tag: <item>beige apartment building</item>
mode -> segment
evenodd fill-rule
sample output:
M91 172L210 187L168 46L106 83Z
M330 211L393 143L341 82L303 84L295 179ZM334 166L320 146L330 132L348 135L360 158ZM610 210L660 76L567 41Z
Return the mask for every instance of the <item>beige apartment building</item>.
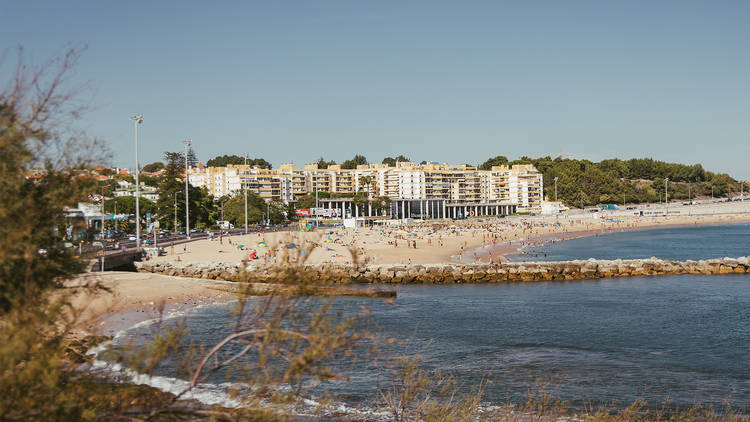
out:
M427 164L417 164L409 162L400 162L394 168L384 164L359 165L357 169L343 169L338 165L332 165L325 169L319 169L316 163L295 169L292 164L283 164L277 169L270 170L241 165L229 165L225 167L191 168L189 182L195 186L206 187L211 194L217 197L241 192L244 187L267 200L275 199L293 203L297 197L317 191L325 191L342 195L352 195L362 189L372 198L387 197L394 201L441 201L449 206L460 204L467 206L486 205L513 205L515 210L534 210L540 207L543 197L543 175L531 165L498 166L486 171L469 165Z

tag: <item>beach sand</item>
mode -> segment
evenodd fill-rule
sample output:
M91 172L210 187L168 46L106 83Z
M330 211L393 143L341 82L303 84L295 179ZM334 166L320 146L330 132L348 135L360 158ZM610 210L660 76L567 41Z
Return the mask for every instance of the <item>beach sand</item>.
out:
M175 246L164 245L166 255L154 259L162 261L207 262L238 262L249 257L253 250L263 262L274 262L276 254L289 243L305 248L313 244L317 245L305 262L314 265L325 263L352 263L354 254L360 262L380 264L423 264L452 262L461 263L501 261L504 255L514 253L526 245L618 231L670 226L682 226L750 221L750 208L748 212L690 215L643 217L623 215L606 221L584 213L565 216L491 218L459 221L416 222L411 225L347 229L340 228L320 229L314 232L285 232L255 233L203 240Z
M231 282L178 277L144 273L107 271L103 273L86 273L66 283L66 291L72 294L71 301L74 308L80 311L76 334L112 335L145 320L155 319L176 312L187 310L203 304L226 302L236 299ZM111 291L83 289L78 286L97 283Z

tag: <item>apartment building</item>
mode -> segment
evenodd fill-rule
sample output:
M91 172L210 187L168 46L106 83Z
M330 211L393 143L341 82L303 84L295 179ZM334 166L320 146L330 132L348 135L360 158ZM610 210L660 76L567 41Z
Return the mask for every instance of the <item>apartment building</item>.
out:
M522 210L538 209L543 199L543 175L531 165L498 166L486 171L469 165L427 164L417 164L409 162L399 162L395 167L379 164L360 165L355 169L343 169L337 164L321 170L316 164L306 165L302 168L294 168L293 164L282 164L280 168L271 170L241 165L229 165L225 167L194 168L190 170L190 183L196 186L205 186L213 196L230 195L241 191L244 187L267 200L275 199L287 202L294 202L296 197L317 191L325 191L345 196L363 190L372 198L384 196L394 200L439 200L448 204L485 205L512 205Z

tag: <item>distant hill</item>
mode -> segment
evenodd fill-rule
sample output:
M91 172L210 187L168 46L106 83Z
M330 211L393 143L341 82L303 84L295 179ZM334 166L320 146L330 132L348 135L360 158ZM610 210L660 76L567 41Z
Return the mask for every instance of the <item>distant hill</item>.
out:
M640 158L627 160L609 159L598 162L558 157L553 159L549 156L537 158L523 157L519 160L509 161L501 156L490 159L479 167L484 168L502 164L533 164L544 176L545 197L554 200L554 178L558 177L557 187L558 199L570 205L576 206L609 203L631 203L663 201L665 192L665 178L669 178L668 189L669 199L683 199L712 196L719 197L740 194L740 183L725 173L715 173L704 170L701 164L688 165L675 163L669 163L648 158Z

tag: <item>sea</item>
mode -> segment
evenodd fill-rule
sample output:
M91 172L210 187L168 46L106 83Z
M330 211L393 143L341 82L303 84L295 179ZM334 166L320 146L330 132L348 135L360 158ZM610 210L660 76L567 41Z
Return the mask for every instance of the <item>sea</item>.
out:
M490 406L523 401L532 393L543 389L575 409L603 405L623 408L640 399L655 407L665 405L680 407L701 404L721 408L727 403L738 409L750 408L750 275L682 275L678 276L638 277L583 281L453 285L397 285L398 298L391 303L361 298L336 299L333 310L348 313L359 312L363 304L370 309L369 320L378 331L398 342L381 353L419 354L421 366L428 372L451 373L462 388L484 384L483 403ZM750 255L750 223L691 227L675 227L609 233L530 248L512 258L541 260L602 259L655 257L678 260ZM320 384L307 391L309 403L315 403L322 391L335 394L342 408L360 412L377 409L379 393L392 386L385 370L378 365L340 361L331 363L348 374L346 381ZM192 343L214 344L227 334L234 319L228 304L201 307L179 317L186 321ZM202 385L194 398L210 404L234 405L226 392L234 380L222 374ZM153 327L143 324L120 333L110 347L115 349L129 343L143 343L152 337ZM166 363L155 380L138 379L167 390L177 390L185 382L173 376L175 368Z

